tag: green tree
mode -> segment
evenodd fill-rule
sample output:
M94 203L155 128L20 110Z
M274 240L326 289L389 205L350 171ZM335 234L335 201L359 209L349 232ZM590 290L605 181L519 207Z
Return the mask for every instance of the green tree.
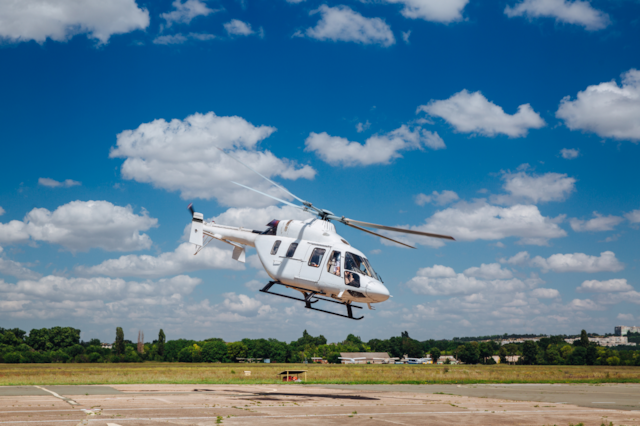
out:
M529 365L536 364L538 353L538 347L536 343L532 341L525 341L523 348L523 353L524 363Z
M597 347L594 343L587 348L586 360L586 364L589 365L594 365L597 359Z
M227 344L227 350L229 359L233 362L237 362L237 358L246 358L248 353L248 349L246 345L241 342L232 342Z
M487 363L488 359L494 360L493 359L492 357L494 352L493 345L489 342L482 342L484 343L480 343L479 348L480 356L482 360L483 363Z
M441 355L441 351L440 350L438 347L435 347L431 348L431 357L432 359L434 364L436 364Z
M191 363L192 361L192 353L190 347L184 347L179 351L178 356L178 361L181 362Z
M9 330L7 330L3 333L2 338L2 343L6 345L13 346L18 346L23 343L22 339L17 338L13 331ZM10 363L18 363L16 362L7 362Z
M498 354L500 359L500 363L508 363L507 360L507 351L505 347L500 347L498 351Z
M157 354L161 356L164 356L165 348L164 350L165 342L165 338L166 340L165 334L162 329L160 329L158 338L157 349Z
M587 349L581 346L576 348L575 349L571 354L568 360L568 363L572 365L586 365Z
M590 343L588 335L585 329L581 331L581 336L579 344L576 344L586 349L587 348L588 348Z
M121 355L125 352L124 333L122 328L117 326L116 331L116 336L114 348L117 355Z
M202 347L201 355L202 353L202 360L209 363L218 362L224 363L229 361L228 358L228 353L226 344L224 342L215 340L217 341L206 341Z

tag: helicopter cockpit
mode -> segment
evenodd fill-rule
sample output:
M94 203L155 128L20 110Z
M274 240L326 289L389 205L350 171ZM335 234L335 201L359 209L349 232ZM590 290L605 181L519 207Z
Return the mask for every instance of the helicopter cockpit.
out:
M346 252L345 261L345 270L351 270L351 271L366 275L382 282L381 278L373 269L367 259L359 256L350 252Z
M268 229L261 233L263 235L276 235L277 233L277 227L280 221L275 219L273 220L267 224Z

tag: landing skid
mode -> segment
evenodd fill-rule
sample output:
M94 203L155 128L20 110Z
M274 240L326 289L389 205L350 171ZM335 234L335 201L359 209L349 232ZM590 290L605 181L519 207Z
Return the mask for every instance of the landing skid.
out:
M339 302L317 296L318 292L283 284L279 282L270 281L260 292L296 300L304 302L307 309L309 309L355 320L361 320L365 316L357 317L353 316L352 308L362 309L362 307L343 302ZM340 314L312 307L312 305L320 301L320 300L346 306L348 315ZM285 286L302 292L305 297L304 299L277 293L269 291L271 287L276 284Z

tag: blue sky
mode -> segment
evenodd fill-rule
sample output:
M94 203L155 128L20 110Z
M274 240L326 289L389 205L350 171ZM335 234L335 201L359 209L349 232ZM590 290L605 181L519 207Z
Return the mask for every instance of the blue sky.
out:
M417 0L341 1L231 0L143 1L45 0L58 19L29 1L0 6L2 165L0 169L0 321L4 327L35 328L66 325L82 328L84 338L110 340L117 325L132 337L140 328L150 336L162 327L171 338L298 338L303 329L341 341L350 331L366 339L388 337L404 330L419 339L504 333L544 333L611 332L615 324L638 324L640 198L637 191L640 130L640 1L511 0L494 2ZM230 185L232 179L267 191L267 184L221 157L213 145L223 146L305 199L349 218L453 235L458 241L411 240L417 251L388 245L375 238L338 225L338 232L368 255L394 297L356 323L326 316L256 292L267 279L253 255L244 266L233 261L226 246L213 246L194 259L184 239L188 202L217 222L260 228L271 219L300 218L300 214Z

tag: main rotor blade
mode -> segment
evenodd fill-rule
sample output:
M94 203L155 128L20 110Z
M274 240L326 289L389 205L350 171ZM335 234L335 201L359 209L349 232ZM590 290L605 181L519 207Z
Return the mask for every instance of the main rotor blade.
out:
M282 186L271 180L258 172L234 156L226 152L220 148L216 147L217 148L223 153L235 160L263 178L272 184L281 189L293 197L297 200L304 204L305 204L309 203L305 201L296 196L288 190Z
M239 183L232 181L231 182L237 185L245 188L255 192L271 198L276 200L287 205L306 211L308 209L307 208L300 206L294 204L289 202L270 195L254 189Z
M366 229L349 223L345 223L345 225L352 227L365 232L376 236L393 242L410 248L416 249L416 248L412 246L379 234Z
M452 236L442 235L424 232L406 229L387 226L371 223L351 219L345 218L341 221L346 224L352 223L361 225L365 227L387 230L397 232L417 235L451 240L455 240Z

